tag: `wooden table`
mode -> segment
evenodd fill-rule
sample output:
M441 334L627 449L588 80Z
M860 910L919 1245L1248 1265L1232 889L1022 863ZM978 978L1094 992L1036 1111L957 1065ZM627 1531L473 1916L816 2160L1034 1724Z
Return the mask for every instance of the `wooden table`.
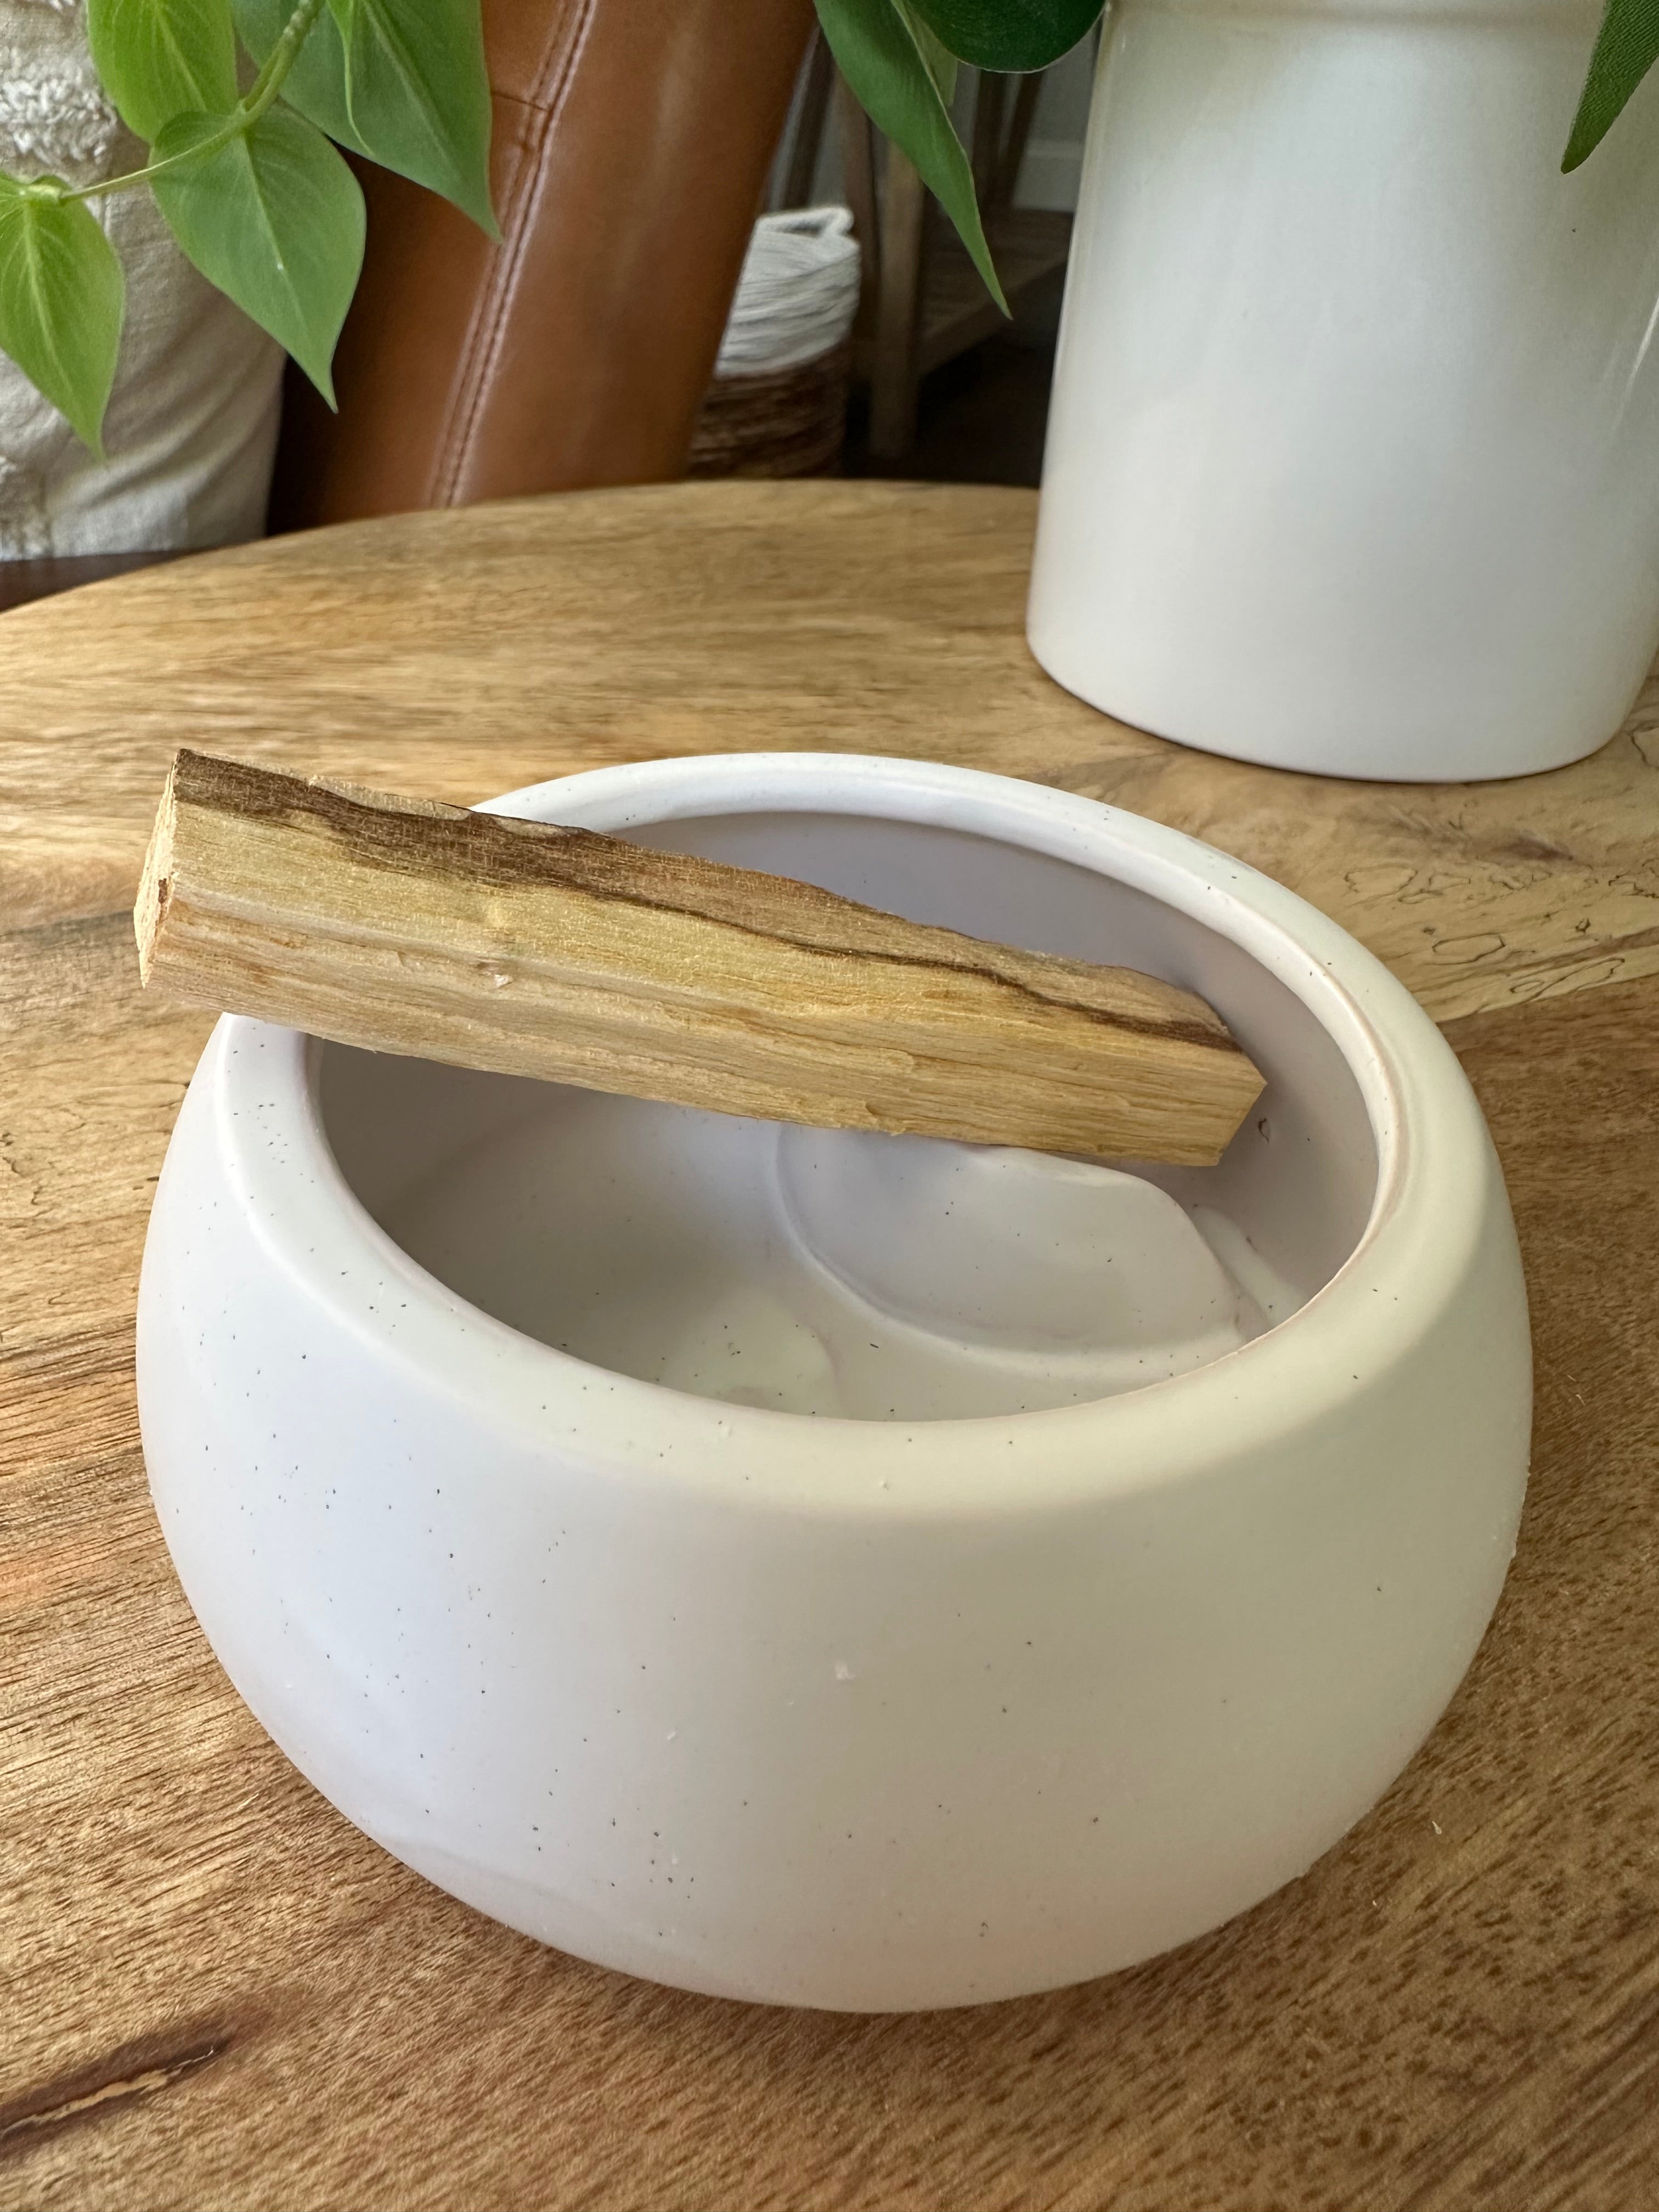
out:
M1479 788L1349 787L1207 760L1113 724L1051 687L1026 657L1018 623L1034 506L1022 493L826 484L652 489L398 520L250 548L104 584L0 617L0 2205L20 2207L734 2208L1141 2208L1638 2212L1659 2194L1659 694L1596 759L1553 776ZM205 1023L137 1000L126 911L165 758L181 740L464 799L593 763L701 750L810 745L951 758L1115 799L1210 837L1307 894L1380 951L1444 1021L1482 1097L1505 1164L1529 1268L1540 1359L1535 1468L1517 1558L1493 1628L1449 1713L1382 1806L1303 1880L1215 1935L1137 1971L1047 1997L942 2016L854 2019L759 2009L657 1990L536 1948L432 1890L346 1826L275 1751L222 1678L178 1589L147 1500L131 1383L134 1288L149 1194Z

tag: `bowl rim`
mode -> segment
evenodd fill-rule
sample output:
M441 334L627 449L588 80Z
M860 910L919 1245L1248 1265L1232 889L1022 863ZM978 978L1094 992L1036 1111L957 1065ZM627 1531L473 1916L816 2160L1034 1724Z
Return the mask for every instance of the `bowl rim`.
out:
M381 1230L347 1182L325 1133L317 1089L322 1047L313 1038L240 1017L223 1017L207 1055L222 1160L268 1252L366 1348L470 1405L491 1425L583 1456L650 1486L711 1487L795 1510L895 1511L1038 1505L1212 1471L1246 1452L1358 1412L1457 1297L1493 1206L1507 1206L1487 1131L1460 1065L1430 1017L1382 963L1319 910L1263 874L1188 836L1105 803L981 770L853 753L696 755L599 769L514 789L479 808L609 831L717 815L805 811L895 818L1022 845L1135 886L1234 941L1297 996L1333 1038L1360 1089L1377 1153L1377 1181L1369 1218L1352 1252L1307 1303L1271 1330L1205 1365L1111 1398L1052 1408L905 1423L800 1414L711 1401L606 1370L523 1334L449 1291ZM398 1279L399 1302L384 1295L388 1269Z

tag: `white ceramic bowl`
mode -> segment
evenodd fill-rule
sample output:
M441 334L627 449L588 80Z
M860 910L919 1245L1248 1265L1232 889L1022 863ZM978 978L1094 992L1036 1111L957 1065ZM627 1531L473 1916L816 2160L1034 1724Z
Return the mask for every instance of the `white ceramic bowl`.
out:
M220 1023L183 1108L156 1197L141 1290L137 1364L143 1438L157 1510L188 1595L234 1682L279 1745L352 1821L428 1878L521 1930L603 1964L700 1991L841 2008L905 2008L1006 1997L1120 1968L1215 1925L1301 1872L1370 1806L1423 1741L1474 1653L1510 1559L1526 1472L1530 1372L1524 1293L1508 1204L1486 1127L1454 1055L1402 987L1338 927L1268 879L1173 831L1077 797L962 770L876 759L796 755L678 760L604 770L513 794L500 808L797 874L917 918L1042 949L1139 965L1201 992L1226 1016L1269 1079L1261 1105L1203 1188L1305 1300L1286 1322L1195 1370L1100 1401L963 1419L821 1419L693 1397L550 1348L428 1273L379 1224L537 1116L595 1109L585 1094L352 1053L244 1019ZM504 1199L499 1243L562 1282L557 1194ZM512 1312L507 1279L479 1295Z

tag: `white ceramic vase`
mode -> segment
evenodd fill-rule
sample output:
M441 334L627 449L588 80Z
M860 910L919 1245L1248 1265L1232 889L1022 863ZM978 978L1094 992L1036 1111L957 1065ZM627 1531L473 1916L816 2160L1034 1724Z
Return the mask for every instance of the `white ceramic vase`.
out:
M155 1508L186 1591L229 1675L276 1741L352 1820L436 1883L540 1939L634 1974L723 1995L852 2009L957 2004L1042 1989L1121 1966L1210 1928L1299 1873L1369 1808L1424 1738L1470 1661L1511 1556L1528 1448L1528 1336L1518 1255L1499 1171L1477 1106L1449 1046L1401 985L1330 921L1242 865L1160 826L1057 792L927 764L802 755L649 762L515 793L503 809L785 872L926 920L1083 957L1130 961L1201 992L1227 1016L1268 1084L1221 1167L1167 1172L1174 1193L1215 1208L1294 1293L1288 1319L1194 1369L1104 1397L946 1419L866 1405L862 1419L775 1410L750 1385L799 1379L790 1344L744 1282L715 1266L752 1188L718 1170L761 1126L333 1047L246 1019L220 1024L180 1115L155 1203L138 1310L138 1402ZM702 1270L720 1381L640 1359L666 1295ZM827 1255L892 1286L886 1185ZM993 1287L1034 1326L1015 1271ZM890 1306L867 1335L902 1336Z
M1028 629L1036 657L1066 688L1122 719L1202 749L1288 768L1370 778L1455 781L1522 775L1583 757L1618 730L1659 645L1659 86L1646 84L1601 148L1571 176L1559 168L1600 14L1598 0L1454 0L1434 9L1407 0L1312 0L1272 9L1225 0L1115 0L1103 44L1056 369Z

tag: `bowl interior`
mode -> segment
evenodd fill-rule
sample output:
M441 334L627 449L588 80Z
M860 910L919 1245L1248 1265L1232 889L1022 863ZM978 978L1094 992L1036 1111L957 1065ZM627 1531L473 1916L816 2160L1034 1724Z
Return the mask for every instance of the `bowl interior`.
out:
M473 1304L559 1352L641 1379L777 1411L906 1420L1025 1412L1154 1382L1272 1326L1328 1282L1362 1237L1377 1191L1378 1155L1364 1094L1334 1040L1304 1001L1238 942L1142 890L1011 841L888 817L820 811L713 815L627 830L635 841L798 877L909 918L1032 949L1139 968L1200 993L1222 1013L1267 1079L1263 1097L1215 1169L1137 1169L1182 1204L1239 1290L1240 1328L1231 1336L1197 1336L1170 1357L1083 1357L1060 1334L1000 1346L946 1342L892 1316L826 1304L835 1292L779 1229L776 1127L331 1046L319 1057L323 1125L347 1182L368 1212L417 1262Z

